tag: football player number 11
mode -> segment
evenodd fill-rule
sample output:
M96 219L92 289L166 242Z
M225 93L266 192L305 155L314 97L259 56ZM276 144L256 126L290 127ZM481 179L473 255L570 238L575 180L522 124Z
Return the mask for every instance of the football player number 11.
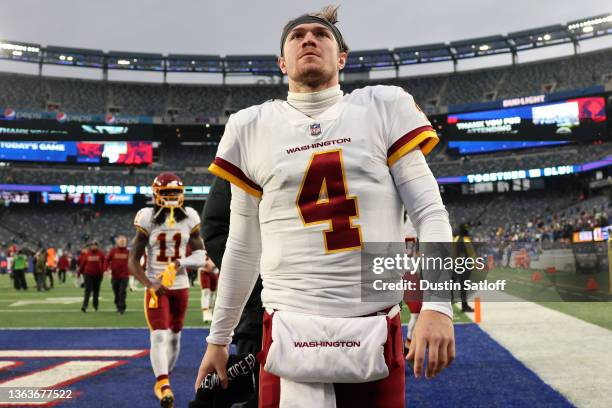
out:
M167 245L166 240L166 233L161 233L156 237L159 242L159 254L156 258L157 262L163 263L167 263L169 259L166 253L166 249ZM181 238L181 233L176 233L172 238L174 245L174 255L170 257L170 262L180 258L180 248L181 242L182 236Z
M327 252L334 252L358 249L362 247L360 226L353 226L351 220L359 217L357 196L348 196L348 192L342 157L342 150L337 150L314 153L304 175L296 202L303 222L305 226L322 223L329 223L330 229L323 231L324 244Z

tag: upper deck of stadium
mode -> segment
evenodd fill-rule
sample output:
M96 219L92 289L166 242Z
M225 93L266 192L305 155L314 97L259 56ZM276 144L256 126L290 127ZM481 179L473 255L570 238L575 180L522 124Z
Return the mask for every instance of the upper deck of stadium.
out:
M224 123L229 113L274 98L285 99L287 90L285 81L276 64L276 55L212 55L160 54L70 48L0 40L0 62L30 66L39 75L28 75L4 72L0 76L0 108L39 111L57 111L69 114L103 114L111 111L114 115L154 117L156 123ZM446 113L449 106L483 102L539 94L602 86L612 89L612 13L524 31L443 43L387 49L351 51L342 78L344 92L373 83L398 85L409 91L428 113ZM522 55L554 47L571 47L573 54L534 62L518 63ZM508 65L489 68L465 70L464 65L474 61L506 56ZM133 73L143 77L148 74L158 75L159 83L124 82L113 79L113 73ZM84 69L98 71L99 80L54 77L53 68L61 68L66 76ZM424 69L416 76L407 74L405 68L420 66L424 68L442 64L452 67L450 72L430 74ZM177 83L171 76L189 73L210 79L210 83L196 84ZM590 40L603 42L605 48L595 51L580 53L581 45ZM258 84L232 84L232 78L247 77Z

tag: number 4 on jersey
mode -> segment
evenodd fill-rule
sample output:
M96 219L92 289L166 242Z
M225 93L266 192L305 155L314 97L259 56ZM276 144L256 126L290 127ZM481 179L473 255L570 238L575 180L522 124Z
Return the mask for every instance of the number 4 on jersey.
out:
M317 153L313 153L297 197L297 205L305 226L321 223L329 223L330 229L323 231L325 247L327 252L335 252L358 249L362 247L360 226L352 226L351 219L359 217L357 197L348 195L348 191L342 158L342 150L336 150Z

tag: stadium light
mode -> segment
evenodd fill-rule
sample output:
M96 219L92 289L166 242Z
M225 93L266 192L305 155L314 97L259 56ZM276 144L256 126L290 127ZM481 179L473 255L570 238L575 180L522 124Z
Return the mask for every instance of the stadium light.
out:
M585 26L582 31L585 33L589 33L593 31L594 30L593 26Z
M17 56L22 56L23 54L23 52L22 51L14 50L13 52L12 50L12 55Z
M17 44L2 42L0 42L0 49L23 51L34 53L38 53L40 52L40 48L39 47L26 45Z
M490 49L490 47L489 46L485 44L486 45L481 45L479 48L480 51L486 51Z
M599 25L603 25L607 24L612 23L612 14L606 15L587 19L583 21L578 21L568 24L568 30L574 30L582 27L584 32L586 27L590 27L590 31L587 32L593 31L593 26Z
M116 62L120 65L130 65L130 61L128 60L121 59Z
M549 41L551 38L550 34L545 34L543 38L544 38L545 41Z

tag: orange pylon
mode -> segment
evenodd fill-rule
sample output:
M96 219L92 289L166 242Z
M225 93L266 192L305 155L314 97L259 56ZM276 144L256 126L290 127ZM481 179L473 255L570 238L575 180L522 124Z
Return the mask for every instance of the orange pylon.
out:
M478 324L481 323L481 301L479 297L477 297L475 298L474 307L474 322Z
M538 271L534 271L531 277L531 281L536 282L542 281L542 276L540 272Z
M586 290L591 291L595 291L599 290L599 286L597 282L594 278L589 278L587 281L586 286Z

